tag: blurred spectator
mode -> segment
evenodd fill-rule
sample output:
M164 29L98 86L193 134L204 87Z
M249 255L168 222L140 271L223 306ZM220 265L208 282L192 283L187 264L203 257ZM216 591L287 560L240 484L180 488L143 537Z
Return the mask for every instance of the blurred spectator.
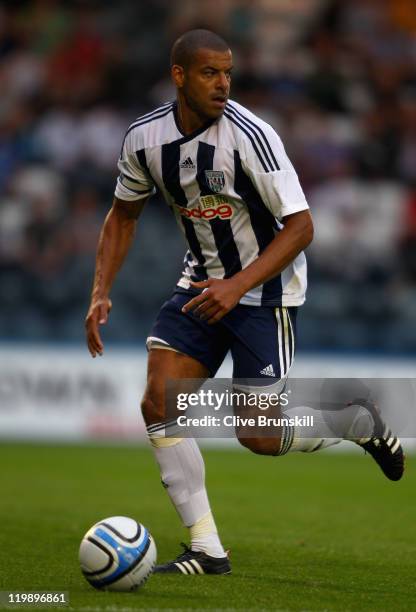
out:
M82 136L80 116L76 109L68 105L54 107L47 111L40 119L38 124L35 128L34 137L38 151L48 162L63 172L68 171L79 162L82 152Z

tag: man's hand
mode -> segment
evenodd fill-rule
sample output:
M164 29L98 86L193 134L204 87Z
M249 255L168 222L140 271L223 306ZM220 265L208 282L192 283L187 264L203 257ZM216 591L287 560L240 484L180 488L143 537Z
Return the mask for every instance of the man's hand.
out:
M99 326L107 323L109 313L112 307L112 301L108 298L102 298L98 299L93 299L90 306L85 322L87 345L92 357L95 358L97 354L101 355L103 354L104 346L99 333Z
M243 294L241 287L233 278L227 279L215 279L211 278L207 280L199 282L191 282L192 286L199 289L203 289L202 293L192 299L183 306L182 311L185 313L191 311L203 320L207 320L208 324L214 324L223 318L230 310L236 306Z

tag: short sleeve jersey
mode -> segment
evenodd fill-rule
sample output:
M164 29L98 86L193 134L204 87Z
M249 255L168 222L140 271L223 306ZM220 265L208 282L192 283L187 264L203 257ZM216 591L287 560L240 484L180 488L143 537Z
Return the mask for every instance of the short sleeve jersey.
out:
M170 102L136 120L127 130L118 164L120 172L115 191L116 198L127 201L137 200L151 195L158 187L172 211L188 245L181 277L177 285L183 290L194 292L189 281L200 281L210 277L219 279L228 278L250 265L263 251L282 228L282 219L286 216L309 208L296 173L285 151L281 140L272 127L238 103L229 100L222 116L187 136L182 133L179 126L176 102ZM281 306L296 306L304 303L306 287L306 261L303 251L282 272L263 284L252 289L243 296L239 303L250 305Z

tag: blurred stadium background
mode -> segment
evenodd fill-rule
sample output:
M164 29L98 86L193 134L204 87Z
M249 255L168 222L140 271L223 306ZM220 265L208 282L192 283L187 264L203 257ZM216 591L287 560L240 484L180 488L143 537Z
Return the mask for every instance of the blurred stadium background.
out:
M113 290L114 309L104 335L108 347L104 359L92 362L84 349L83 321L88 306L98 232L111 202L117 172L116 163L125 129L133 119L174 96L169 77L169 52L172 42L185 30L199 26L216 30L230 42L236 65L231 96L276 127L299 174L315 219L316 239L308 250L310 283L307 304L302 308L299 323L299 362L304 376L320 363L324 376L329 365L338 364L335 375L349 374L352 362L361 375L412 376L416 344L416 16L413 0L205 0L90 1L10 0L0 6L0 417L3 436L18 437L126 437L143 433L135 412L145 373L144 339L158 309L174 287L185 249L168 209L157 195L149 204L140 222L134 246Z

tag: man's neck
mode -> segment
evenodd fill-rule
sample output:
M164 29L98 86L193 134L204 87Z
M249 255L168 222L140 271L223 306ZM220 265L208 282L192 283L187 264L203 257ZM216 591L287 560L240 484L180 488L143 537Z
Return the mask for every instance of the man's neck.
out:
M207 117L202 117L190 108L182 96L178 96L177 101L177 115L180 127L182 132L186 135L190 134L204 126L208 121Z

